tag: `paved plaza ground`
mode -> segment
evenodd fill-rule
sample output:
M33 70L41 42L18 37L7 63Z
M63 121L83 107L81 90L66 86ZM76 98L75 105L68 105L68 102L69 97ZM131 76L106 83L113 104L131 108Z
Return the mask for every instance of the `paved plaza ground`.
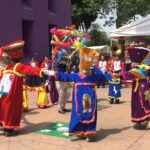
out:
M130 94L131 88L124 88L122 91L123 95L121 100L121 104L117 104L109 105L107 98L107 89L97 89L98 101L98 110L97 133L97 141L89 143L83 140L82 141L70 142L68 139L59 137L51 136L44 135L35 133L35 132L48 126L52 123L57 122L63 122L68 123L70 117L70 113L62 114L58 114L57 110L57 106L51 106L47 109L43 110L37 109L35 105L33 105L33 99L31 102L31 108L30 112L24 114L22 118L22 129L19 136L13 137L5 137L2 135L0 135L0 150L150 150L150 130L148 129L144 131L142 130L139 131L132 128L132 124L130 120ZM71 104L68 104L68 107L71 108Z

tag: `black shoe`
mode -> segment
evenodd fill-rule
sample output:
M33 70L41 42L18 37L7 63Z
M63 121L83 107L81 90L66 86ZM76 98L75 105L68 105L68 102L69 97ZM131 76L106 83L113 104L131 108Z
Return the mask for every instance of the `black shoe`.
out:
M114 103L114 99L112 97L109 101L110 104L113 104Z
M138 130L145 130L147 127L149 122L147 121L143 121L145 122L140 122L135 124L133 127Z
M97 84L97 88L100 88L99 84L98 86Z
M88 142L92 142L96 141L96 138L94 137L87 137L86 140Z
M68 139L73 142L74 141L82 140L86 138L84 137L76 136L72 136Z
M63 110L58 110L58 113L63 114L66 112Z
M29 109L28 108L24 108L23 111L24 112L29 112Z
M119 104L120 102L119 98L118 100L117 98L115 101L116 104Z
M69 109L63 109L63 111L67 112L71 112L71 110Z
M0 130L0 135L4 135L4 131L2 130Z
M4 134L6 137L15 136L17 135L17 132L13 130L4 130Z

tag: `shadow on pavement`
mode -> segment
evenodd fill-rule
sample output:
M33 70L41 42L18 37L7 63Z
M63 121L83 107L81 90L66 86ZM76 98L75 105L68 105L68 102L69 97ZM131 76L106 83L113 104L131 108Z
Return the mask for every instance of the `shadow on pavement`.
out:
M97 102L102 101L108 101L108 99L106 98L99 98L98 97Z
M38 111L32 111L30 110L29 112L25 112L23 115L23 116L28 115L35 115L41 113Z
M119 104L123 104L127 102L128 101L124 101L120 100Z
M97 107L97 111L99 111L110 108L111 107L113 106L104 105L98 104Z
M101 130L97 131L96 142L104 139L108 136L111 135L118 134L123 131L126 130L130 129L132 126L127 126L129 127L120 128L122 129L117 128L111 129L99 129Z
M29 134L33 132L35 132L48 127L52 124L49 122L41 122L43 123L32 124L34 123L29 123L19 131L19 133L20 135Z
M48 122L36 123L29 122L27 118L26 119L26 114L27 116L30 115L35 115L41 112L39 111L30 111L28 112L23 114L22 119L22 123L26 125L20 130L19 129L19 134L23 135L24 134L28 134L47 127L52 123Z

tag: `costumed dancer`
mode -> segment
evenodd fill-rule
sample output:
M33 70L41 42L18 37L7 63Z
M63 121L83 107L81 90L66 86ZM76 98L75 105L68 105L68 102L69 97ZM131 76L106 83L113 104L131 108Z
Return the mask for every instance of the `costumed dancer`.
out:
M94 59L95 62L95 57L97 57L97 55L96 51L89 49L84 48L86 49L80 49L80 59L81 57L79 71L81 72L77 73L70 73L56 72L56 79L62 81L68 82L72 82L74 83L73 87L72 102L72 107L71 118L69 126L69 133L71 137L71 141L74 141L82 138L86 138L87 141L90 141L94 139L96 134L97 111L97 102L95 90L95 87L98 82L102 82L105 78L102 72L94 66L91 68Z
M47 83L46 85L47 81L47 77L48 78L45 74L42 79L41 77L41 81L42 81L40 85L39 86L35 88L37 92L37 95L36 104L39 108L43 109L48 107L49 101L47 89ZM42 62L40 67L43 69L48 70L48 64L49 66L48 62L49 64L48 59L49 58L45 57L43 62Z
M49 94L50 99L52 104L54 105L57 104L58 100L58 90L57 92L55 77L53 76L49 76L47 77L46 78L46 83L45 83L47 94ZM52 62L46 57L45 57L43 62L42 63L42 68L51 69L52 69Z
M72 40L70 37L71 32L70 30L62 29L52 29L51 32L53 36L51 43L53 47L52 52L52 56L53 64L56 64L52 66L58 71L65 72L66 72L66 61L64 60L66 53L67 55L67 51L71 46L73 41ZM58 92L59 97L58 100L58 112L60 113L64 113L68 110L66 108L66 104L67 94L66 96L67 90L67 83L61 81L57 81L56 84L56 85Z
M31 92L32 90L32 93L36 94L36 100L35 98L36 104L39 108L46 108L49 102L47 96L46 92L46 88L44 86L44 76L42 77L37 76L33 75L27 75L25 79L23 93L23 97L24 99L23 104L24 110L25 112L29 110L29 98L28 94L29 90ZM32 58L30 64L33 68L38 67L39 67L38 63L37 62L34 58Z
M115 73L112 73L112 75L107 75L107 79L109 84L109 88L107 89L109 89L108 93L109 99L110 104L117 103L117 105L120 101L120 99L119 99L121 96L121 87L120 76L118 72L117 73L113 72Z
M134 127L137 129L146 129L148 125L150 117L150 83L149 76L150 66L146 65L143 64L143 65L136 66L136 67L129 71L130 76L133 80L132 90L131 103L131 116L132 122L136 123L134 125ZM149 49L138 47L140 48L137 47L133 48L128 48L129 53L131 61L134 63L138 64L142 63L144 59L148 54L150 51Z
M22 107L23 99L23 78L27 75L35 75L40 76L42 72L41 68L36 67L34 68L28 65L26 65L19 63L15 63L19 61L23 54L21 50L24 44L24 41L20 41L5 46L1 48L1 54L2 56L1 60L1 64L4 69L2 70L0 84L0 123L2 126L4 130L4 135L7 136L11 136L16 134L16 129L21 126L20 125L21 118L23 106Z
M23 104L24 112L28 112L29 110L29 103L30 99L28 95L30 91L31 92L33 93L31 94L36 94L37 92L37 90L36 90L42 82L42 78L39 77L34 75L26 75L26 76L23 83L24 83L23 88ZM29 65L34 68L39 66L38 65L38 64L36 60L34 60L36 59L32 57L32 58Z

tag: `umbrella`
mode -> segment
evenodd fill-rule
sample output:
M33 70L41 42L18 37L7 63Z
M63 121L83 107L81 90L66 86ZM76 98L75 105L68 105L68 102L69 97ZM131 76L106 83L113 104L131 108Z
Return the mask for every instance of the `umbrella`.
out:
M130 58L131 61L135 63L142 63L150 51L150 49L142 47L130 47L128 48L127 48Z

